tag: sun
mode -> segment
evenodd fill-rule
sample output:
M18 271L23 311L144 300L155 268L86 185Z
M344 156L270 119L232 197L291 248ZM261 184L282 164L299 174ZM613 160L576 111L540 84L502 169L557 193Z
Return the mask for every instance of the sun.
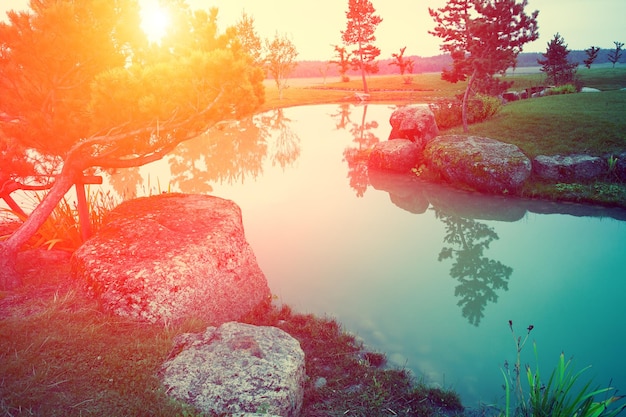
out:
M166 9L161 6L158 0L140 0L140 6L141 28L146 34L150 43L155 43L160 44L161 40L166 33L170 22L170 17Z

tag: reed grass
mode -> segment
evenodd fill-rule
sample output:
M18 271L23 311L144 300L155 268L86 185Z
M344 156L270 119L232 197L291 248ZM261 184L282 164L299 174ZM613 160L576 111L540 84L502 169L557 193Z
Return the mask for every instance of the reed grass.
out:
M581 378L589 366L577 371L573 369L572 359L566 361L564 353L560 354L557 363L547 380L543 377L538 365L539 361L537 345L533 343L536 365L534 370L527 364L524 372L528 392L526 393L521 381L522 372L521 368L520 357L522 350L534 326L530 325L524 338L516 336L512 322L508 321L515 344L516 352L516 362L511 376L507 364L502 372L505 382L505 408L500 414L507 417L614 417L621 413L626 408L626 404L618 404L626 397L617 395L617 390L612 387L597 388L592 386L592 379L582 383ZM515 407L511 406L511 389L515 389ZM599 400L600 395L605 398Z

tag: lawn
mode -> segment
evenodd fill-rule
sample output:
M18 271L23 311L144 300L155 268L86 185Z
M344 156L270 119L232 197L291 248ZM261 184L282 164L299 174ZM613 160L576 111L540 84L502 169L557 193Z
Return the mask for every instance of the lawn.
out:
M599 93L584 93L550 96L508 103L493 118L481 123L470 126L470 134L489 137L518 145L530 158L541 154L545 155L583 153L599 156L626 150L626 90L616 90ZM445 133L462 133L461 129L455 128Z

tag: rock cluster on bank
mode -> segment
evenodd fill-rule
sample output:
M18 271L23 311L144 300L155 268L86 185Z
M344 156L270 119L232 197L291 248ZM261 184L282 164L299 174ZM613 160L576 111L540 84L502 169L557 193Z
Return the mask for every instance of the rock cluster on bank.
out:
M462 135L446 135L440 136L433 113L427 106L411 105L400 107L394 111L390 118L392 129L388 141L379 143L372 149L368 163L369 169L405 173L422 166L426 167L431 173L458 186L492 194L505 194L519 190L530 177L559 182L574 182L594 180L610 174L618 180L626 181L626 154L600 156L580 155L568 155L538 156L531 160L517 146L490 138Z

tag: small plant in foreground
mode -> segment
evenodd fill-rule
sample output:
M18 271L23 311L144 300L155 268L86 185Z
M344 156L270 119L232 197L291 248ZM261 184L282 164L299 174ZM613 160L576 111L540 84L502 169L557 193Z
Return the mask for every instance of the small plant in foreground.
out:
M502 371L505 382L505 405L504 416L541 417L545 416L556 417L613 417L618 415L626 408L626 404L610 409L609 406L622 400L624 396L610 395L617 392L614 388L610 387L595 389L591 387L591 380L581 387L576 386L581 376L589 367L584 368L579 371L573 371L571 359L566 361L563 353L560 354L558 362L547 382L542 381L538 364L533 372L527 364L525 373L529 391L527 398L524 394L521 382L520 355L523 348L533 327L531 324L527 329L526 338L516 337L512 323L509 319L509 325L515 342L517 355L514 371L515 379L514 383L517 402L516 408L511 409L511 383L507 363ZM538 357L536 344L534 344L535 361L538 363ZM605 400L596 399L601 394L605 395Z

